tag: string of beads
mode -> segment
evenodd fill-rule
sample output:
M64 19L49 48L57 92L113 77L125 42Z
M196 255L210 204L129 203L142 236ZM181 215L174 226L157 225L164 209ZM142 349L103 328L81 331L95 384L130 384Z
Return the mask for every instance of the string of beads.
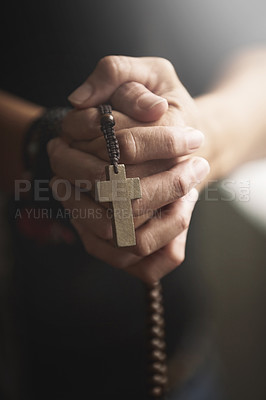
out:
M148 313L148 336L149 346L148 362L149 372L148 370L149 398L152 400L162 400L166 393L168 386L168 380L165 348L164 315L163 300L161 282L157 282L151 285L146 285ZM111 163L114 167L115 173L118 173L118 166L120 155L119 144L115 134L114 128L115 122L112 113L112 107L109 105L100 105L99 108L101 115L101 129L104 135L107 145L107 149Z
M163 399L168 387L168 380L165 347L166 349L164 326L165 325L164 318L162 287L160 281L152 285L147 285L148 320L149 360L149 399Z
M114 166L114 169L115 173L118 173L118 168L117 168L119 161L120 157L120 153L118 141L115 135L114 127L115 123L114 116L113 118L112 111L112 107L109 105L100 105L99 108L101 115L101 129L104 135L106 141L108 154L112 165Z

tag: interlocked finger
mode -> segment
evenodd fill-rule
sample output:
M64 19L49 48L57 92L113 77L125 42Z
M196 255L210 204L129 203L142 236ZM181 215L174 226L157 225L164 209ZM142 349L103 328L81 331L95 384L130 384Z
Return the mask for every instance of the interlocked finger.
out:
M136 254L142 257L146 257L163 247L188 228L193 209L198 198L198 194L197 190L193 189L186 196L172 203L161 210L158 210L154 217L136 231L137 245L131 250Z
M62 132L61 136L69 142L78 141L89 141L98 137L103 136L100 127L100 113L98 108L87 108L89 109L79 110L74 109L68 112L62 122ZM126 129L131 127L140 125L140 123L117 111L113 111L113 115L115 120L116 126L116 130Z
M200 131L187 127L167 126L169 127L161 126L140 127L136 127L123 129L116 131L116 135L119 142L122 163L129 164L142 163L149 160L167 159L177 157L188 155L198 149L203 142L204 136ZM105 142L103 137L99 137L91 141L79 141L72 143L72 147L91 154L95 155L100 158L108 161L108 155Z
M177 267L184 261L185 255L185 248L187 233L188 230L185 230L165 246L156 252L140 260L136 263L126 267L126 271L140 279L146 283L153 284L157 282L164 276L169 273Z
M50 182L50 186L52 190L54 198L61 202L66 210L68 210L68 214L71 220L76 221L76 226L79 226L79 231L83 236L89 231L101 238L107 240L111 240L113 237L112 225L111 221L112 213L107 209L103 207L98 203L97 203L89 196L81 192L82 188L78 188L71 185L69 181L54 177Z
M142 194L142 198L132 202L134 216L145 214L151 210L156 210L174 201L183 196L204 179L209 171L209 166L206 160L199 157L194 157L181 162L169 169L141 179ZM52 140L48 146L48 151L50 158L52 168L55 174L61 178L69 180L72 184L80 186L83 181L88 190L93 188L96 180L106 180L105 175L105 167L106 163L96 157L71 148L61 139L57 138ZM142 177L143 165L140 164L133 167L134 176Z
M136 216L141 215L151 211L152 210L156 210L169 204L186 195L189 191L200 183L206 176L209 172L209 164L205 159L198 157L194 157L179 163L169 170L141 179L142 198L132 201L133 215Z

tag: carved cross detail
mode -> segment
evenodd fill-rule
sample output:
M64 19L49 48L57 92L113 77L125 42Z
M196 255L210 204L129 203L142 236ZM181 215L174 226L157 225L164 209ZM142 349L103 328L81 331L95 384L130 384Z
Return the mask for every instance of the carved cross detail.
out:
M141 198L140 178L126 178L126 173L124 164L118 164L118 173L115 173L113 165L106 166L106 173L107 181L100 181L96 182L96 197L99 202L109 202L112 204L113 212L113 220L114 234L118 247L132 246L136 244L135 231L133 219L131 200Z

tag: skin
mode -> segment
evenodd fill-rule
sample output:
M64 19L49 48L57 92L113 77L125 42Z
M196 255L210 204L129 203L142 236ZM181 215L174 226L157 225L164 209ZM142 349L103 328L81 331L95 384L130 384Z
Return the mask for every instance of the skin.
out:
M213 91L195 100L191 98L180 82L171 64L163 59L116 57L108 57L100 61L95 71L79 89L69 97L75 108L64 120L62 137L49 142L48 150L55 175L68 180L74 185L76 179L103 179L103 168L106 164L107 156L104 141L99 130L99 113L94 107L100 103L110 101L118 112L114 112L117 133L123 157L121 161L127 164L127 176L140 176L143 190L143 198L133 202L136 228L137 244L136 248L118 249L113 246L111 235L110 221L104 219L96 220L72 220L88 252L112 264L112 260L116 259L116 266L125 269L146 282L154 282L180 264L184 258L186 234L193 208L197 198L197 192L191 188L199 184L198 189L205 184L209 168L205 159L190 156L201 145L202 135L198 132L198 145L195 147L195 137L200 128L206 135L205 146L197 153L207 158L211 165L211 179L216 179L231 171L235 166L251 158L265 155L266 97L266 75L266 53L263 49L242 56L236 61L230 71ZM24 104L24 121L11 129L14 136L22 137L28 125L42 110L38 107ZM82 193L79 203L73 197L63 204L67 209L100 207L91 196ZM148 218L147 210L162 210L161 218ZM188 139L194 136L194 148L188 149ZM15 176L21 176L19 165ZM10 106L12 112L16 115L16 110ZM19 145L15 154L19 155Z
M145 62L147 63L146 70L148 77L151 67L159 71L166 67L165 75L170 77L167 83L163 81L160 89L164 94L164 102L159 96L152 96L147 87L153 91L159 77L157 73L154 82L139 83L126 81L130 79L139 79L138 75L123 77L124 82L117 81L115 86L111 88L110 83L115 84L115 71L108 71L110 59L100 62L92 78L101 96L103 77L110 76L109 81L104 82L105 88L109 86L109 92L104 94L109 97L114 109L129 109L131 114L129 119L119 112L114 112L116 123L116 132L121 149L121 161L127 165L127 176L132 177L137 176L141 177L142 198L132 202L136 231L137 245L131 248L121 249L115 248L112 239L111 220L104 217L103 205L101 222L95 223L76 218L72 221L89 253L115 266L123 268L147 282L154 282L180 264L184 258L186 236L191 214L197 199L197 192L191 189L205 178L209 171L208 163L200 157L186 158L203 143L203 134L187 126L197 119L196 108L193 101L179 81L170 63L165 60L133 59L139 64L133 69L141 74ZM57 177L69 180L74 185L77 179L88 179L91 183L98 179L105 179L104 167L108 161L105 142L99 127L99 111L86 102L78 105L77 109L69 113L63 124L62 139L55 139L49 143L48 148L52 168ZM71 199L62 204L67 208L88 207L86 195L82 197L82 205L74 201L74 193ZM151 96L148 110L140 110L139 105L145 96L146 107L149 94ZM146 214L161 209L160 217L151 218ZM95 92L93 103L109 100L101 97ZM100 206L91 199L89 207L95 209ZM193 146L189 148L189 138L191 138ZM133 117L143 120L137 122ZM84 87L88 90L88 82ZM175 100L179 96L179 104ZM164 91L169 87L168 94ZM157 117L157 122L151 122ZM67 170L65 160L68 160ZM98 162L95 156L99 157Z

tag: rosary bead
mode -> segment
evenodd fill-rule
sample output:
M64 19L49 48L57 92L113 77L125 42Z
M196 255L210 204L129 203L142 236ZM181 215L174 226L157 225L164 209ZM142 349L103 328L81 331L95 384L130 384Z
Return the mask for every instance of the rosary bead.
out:
M149 298L153 301L161 302L162 300L162 296L160 291L156 289L151 290L148 294Z
M103 125L107 124L111 126L114 126L115 125L115 121L113 115L108 113L101 115L101 125Z
M109 105L100 105L99 107L101 115L101 120L100 118L101 125L101 129L104 135L106 142L108 154L112 165L114 166L114 170L117 175L118 172L118 166L120 155L119 144L117 138L116 139L114 128L115 122L114 118L112 114L112 107Z
M151 289L157 288L161 290L162 288L161 282L159 281L155 282L150 284L148 284L148 288Z
M150 342L151 347L155 349L161 350L165 350L166 346L165 342L164 341L157 338L152 338Z
M156 398L158 398L162 396L163 394L163 388L160 386L155 386L155 388L154 386L150 392L151 397Z
M162 287L159 281L147 287L147 298L149 303L148 314L148 322L150 351L149 355L150 359L149 372L150 370L150 395L152 399L161 399L167 388L168 379L167 375L166 356L165 350L166 344L164 340L165 333L164 330L164 309L162 303L163 300L162 295Z
M157 313L153 313L149 318L149 322L152 324L154 324L160 327L164 327L164 320L161 315Z
M167 372L168 370L167 365L168 364L165 363L161 364L161 373L165 375L166 376L167 376Z
M165 332L164 334L164 330L157 326L152 326L150 330L150 333L152 337L156 337L160 339L164 338Z
M167 368L166 364L159 362L153 362L154 363L150 364L150 367L149 368L151 372L156 373L162 374L166 374L167 370Z
M162 306L159 302L154 301L150 303L150 310L151 312L155 312L159 314L163 314L164 310Z
M161 362L166 360L166 354L163 352L159 350L155 350L151 352L151 359L155 361L159 361Z
M151 380L151 384L158 385L162 385L162 386L166 385L167 381L168 381L167 377L159 374L156 374L152 376Z

